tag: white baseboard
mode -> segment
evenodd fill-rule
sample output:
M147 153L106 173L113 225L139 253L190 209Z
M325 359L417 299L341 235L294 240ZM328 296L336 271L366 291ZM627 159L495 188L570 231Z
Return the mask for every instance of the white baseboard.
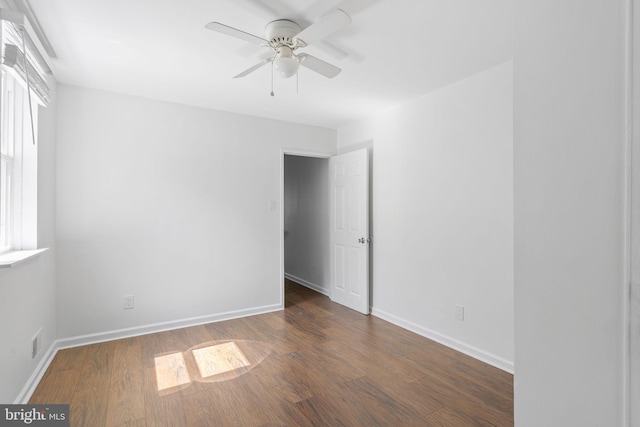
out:
M486 363L512 374L514 373L514 362L479 349L457 340L396 316L379 309L372 307L372 315L373 315L389 322L427 338L453 349Z
M299 284L309 288L315 291L324 295L329 296L329 290L325 288L305 280L290 274L286 273L284 275L285 278L295 282Z
M195 326L262 314L281 310L285 307L281 303L249 309L233 311L154 324L98 333L59 339L53 342L14 402L18 404L23 404L27 403L56 354L58 350L137 336Z
M159 323L92 334L60 339L57 341L58 345L58 349L70 348L85 345L143 335L177 329L222 321L261 314L281 310L284 308L281 304L274 304L274 305L258 307L250 309L232 311L228 312Z
M26 404L32 395L36 388L56 354L57 353L56 342L55 340L49 347L36 367L31 376L14 401L14 404Z

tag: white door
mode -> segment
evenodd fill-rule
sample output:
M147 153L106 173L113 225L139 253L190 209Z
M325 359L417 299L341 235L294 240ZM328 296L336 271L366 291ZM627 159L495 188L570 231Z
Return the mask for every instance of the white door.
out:
M330 158L330 250L331 284L330 297L334 301L365 314L369 314L369 190L368 153L366 148Z

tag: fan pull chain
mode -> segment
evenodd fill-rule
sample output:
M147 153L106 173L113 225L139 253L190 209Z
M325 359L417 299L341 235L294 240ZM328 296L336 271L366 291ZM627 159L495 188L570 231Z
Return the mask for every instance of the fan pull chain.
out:
M274 65L272 60L271 65L271 92L270 94L273 98L274 94L274 73L273 71Z

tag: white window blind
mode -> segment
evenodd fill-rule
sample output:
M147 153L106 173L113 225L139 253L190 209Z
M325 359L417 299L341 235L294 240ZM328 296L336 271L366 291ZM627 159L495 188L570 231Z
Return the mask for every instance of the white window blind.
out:
M26 25L23 21L24 16L3 9L0 21L2 42L2 65L12 72L16 78L31 89L42 105L46 106L51 98L51 91L47 83L47 74L51 74L51 70L31 37L26 29Z

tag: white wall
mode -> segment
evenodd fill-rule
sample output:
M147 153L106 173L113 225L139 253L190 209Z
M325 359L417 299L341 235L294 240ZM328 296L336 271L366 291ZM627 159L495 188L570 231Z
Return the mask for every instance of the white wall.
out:
M563 2L552 0L516 0L515 5L515 49L514 72L515 118L514 164L515 176L515 333L515 418L517 426L622 426L623 311L624 217L625 21L625 0L602 0Z
M284 191L284 220L285 234L284 238L285 272L290 278L328 295L330 288L329 238L329 192L328 159L285 155Z
M37 202L38 220L38 246L52 248L35 258L7 269L0 269L0 360L0 403L12 403L21 399L25 392L23 388L32 375L37 375L39 365L56 337L55 252L55 226L56 138L56 102L55 95L47 109L40 108L38 130L38 198ZM31 340L41 328L42 332L41 351L35 359L31 358Z
M338 150L345 153L350 147L373 146L373 313L454 347L508 370L513 370L513 276L512 63L508 62L411 101L366 121L348 126L338 130ZM465 306L465 321L455 319L455 304Z
M630 335L630 395L629 399L630 405L630 426L640 425L640 84L635 83L633 87L632 124L632 165L631 170L632 174L631 183L632 210L631 219L631 266ZM633 33L633 71L631 76L634 82L640 82L640 7L633 7L633 20L634 24Z
M63 338L225 313L248 314L252 312L277 309L282 306L280 251L280 210L269 211L269 200L276 200L279 207L281 154L282 147L326 153L335 152L336 131L184 106L64 85L60 85L58 109L58 254L57 263L59 337ZM123 295L135 295L134 310L122 310Z

